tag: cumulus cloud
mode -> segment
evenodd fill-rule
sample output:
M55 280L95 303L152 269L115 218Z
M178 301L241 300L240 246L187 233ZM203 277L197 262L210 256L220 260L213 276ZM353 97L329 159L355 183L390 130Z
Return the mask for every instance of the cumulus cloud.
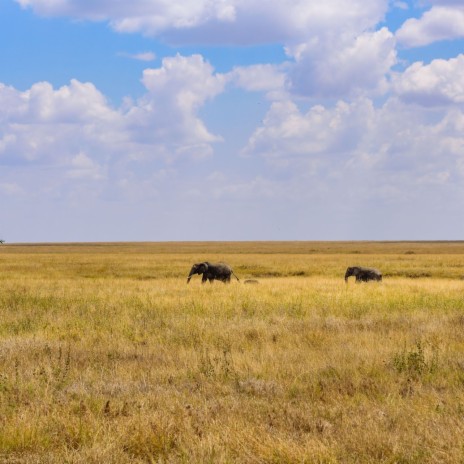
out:
M98 177L89 157L103 161L122 153L135 159L160 156L168 159L178 154L201 156L212 153L210 144L220 139L209 132L197 114L206 101L222 91L225 81L223 76L214 74L212 67L199 56L185 57L179 56L164 59L160 68L144 70L142 81L146 88L146 94L136 102L127 101L122 109L112 108L100 91L92 84L72 80L70 84L55 90L48 82L35 83L30 89L23 92L0 84L0 162L16 163L20 160L27 161L68 163L73 166L72 176L82 175L86 172Z
M349 159L358 149L362 140L376 116L372 102L367 99L361 99L351 104L340 101L332 108L327 108L321 105L316 105L310 108L307 112L303 113L294 102L288 100L273 103L261 126L254 133L243 151L244 155L259 155L271 162L282 166L282 160L287 164L295 161L305 161L308 166L319 167L324 163L330 163L333 176L342 167L337 162Z
M120 141L118 134L121 115L109 106L104 96L91 84L72 80L70 84L55 90L48 82L41 82L33 85L29 90L22 92L10 87L0 86L0 135L0 162L17 163L22 161L35 162L53 161L59 163L73 155L83 142L93 149L103 141L116 143Z
M464 103L464 82L462 78L464 74L464 54L449 60L438 59L433 61L427 65L421 62L414 63L403 72L395 77L394 86L395 91L404 101L411 102L426 106L430 106L456 104L460 104Z
M443 2L444 6L435 6L428 10L419 19L413 18L407 20L396 33L399 43L407 47L415 47L427 45L437 41L455 39L464 37L464 7L460 0L455 2Z
M136 138L152 144L160 152L168 156L182 155L205 156L212 154L211 143L219 141L220 137L211 134L197 114L198 110L209 100L213 98L223 91L226 81L225 77L219 74L214 74L212 66L199 55L189 57L177 56L163 59L161 68L144 70L142 81L147 90L146 94L127 114L130 130Z
M286 42L304 37L317 35L321 31L328 28L339 29L342 34L353 30L362 31L372 27L382 19L388 7L388 0L371 0L367 2L360 0L327 0L322 3L316 0L297 2L292 0L220 0L212 2L207 0L167 2L163 0L134 0L130 2L110 2L106 0L95 0L91 2L82 2L78 0L15 0L24 8L29 7L39 14L50 16L66 16L82 19L109 21L116 30L124 32L139 32L151 35L168 34L173 40L194 41L203 41L216 43L235 43L246 44Z
M366 32L354 37L341 38L343 37L329 38L323 42L305 43L293 51L296 61L289 75L290 89L297 94L321 97L336 97L353 95L369 92L382 92L386 90L387 84L386 76L396 61L395 41L393 35L385 27L375 32Z
M414 192L428 183L445 184L453 182L458 186L462 181L462 168L464 157L464 114L456 108L436 113L418 112L412 107L393 98L387 101L383 107L376 108L371 100L364 98L349 103L341 101L331 108L316 104L304 113L291 101L273 103L262 125L251 137L244 151L249 156L259 156L278 169L293 173L296 179L300 178L310 191L320 182L325 185L338 184L337 192L345 182L351 183L358 194L365 190L384 200L399 200L405 192ZM458 178L452 179L452 173L460 173Z
M0 179L1 191L9 195L28 195L54 199L66 197L77 202L85 198L92 202L97 197L109 199L137 198L144 201L156 197L160 185L168 185L175 176L175 169L165 169L177 160L192 160L211 155L212 145L221 138L210 132L198 114L205 103L223 91L227 78L215 73L211 66L199 56L185 57L179 55L164 59L159 68L146 69L141 80L146 90L144 95L137 100L126 99L120 108L114 108L94 85L73 80L67 85L57 88L46 82L37 83L24 92L9 86L0 85L0 163L3 167ZM8 182L12 175L17 183ZM162 176L158 173L169 173Z

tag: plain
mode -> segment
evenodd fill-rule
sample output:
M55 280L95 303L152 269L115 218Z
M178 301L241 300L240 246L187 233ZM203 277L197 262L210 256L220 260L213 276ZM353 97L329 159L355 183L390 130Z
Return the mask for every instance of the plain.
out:
M0 249L0 463L162 463L463 463L464 457L464 242L261 242L2 245ZM187 286L186 279L192 263L207 260L228 262L241 279L257 279L260 285L224 284L201 285L198 275ZM374 266L384 271L383 283L344 284L344 270L351 265Z

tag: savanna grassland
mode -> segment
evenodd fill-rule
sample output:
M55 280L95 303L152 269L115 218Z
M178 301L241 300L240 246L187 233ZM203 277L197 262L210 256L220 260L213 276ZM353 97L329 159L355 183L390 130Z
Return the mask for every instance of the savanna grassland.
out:
M32 245L0 245L0 463L464 463L464 243L272 242L222 243L172 243ZM186 277L194 261L227 261L241 279L255 278L259 286L233 282L201 285L198 275L186 286ZM344 284L344 271L349 264L381 268L385 277L382 283Z

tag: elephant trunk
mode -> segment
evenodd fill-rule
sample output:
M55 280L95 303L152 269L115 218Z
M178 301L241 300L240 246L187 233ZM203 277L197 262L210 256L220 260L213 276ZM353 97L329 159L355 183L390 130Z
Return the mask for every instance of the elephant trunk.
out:
M187 280L187 284L189 283L193 275L196 274L196 270L193 266L188 276Z

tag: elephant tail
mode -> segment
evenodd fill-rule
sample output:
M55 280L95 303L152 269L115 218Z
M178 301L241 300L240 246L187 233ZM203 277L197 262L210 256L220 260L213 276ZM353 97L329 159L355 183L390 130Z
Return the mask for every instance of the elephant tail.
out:
M232 275L234 275L234 277L238 280L236 281L240 281L240 279L236 276L234 272L232 270Z

